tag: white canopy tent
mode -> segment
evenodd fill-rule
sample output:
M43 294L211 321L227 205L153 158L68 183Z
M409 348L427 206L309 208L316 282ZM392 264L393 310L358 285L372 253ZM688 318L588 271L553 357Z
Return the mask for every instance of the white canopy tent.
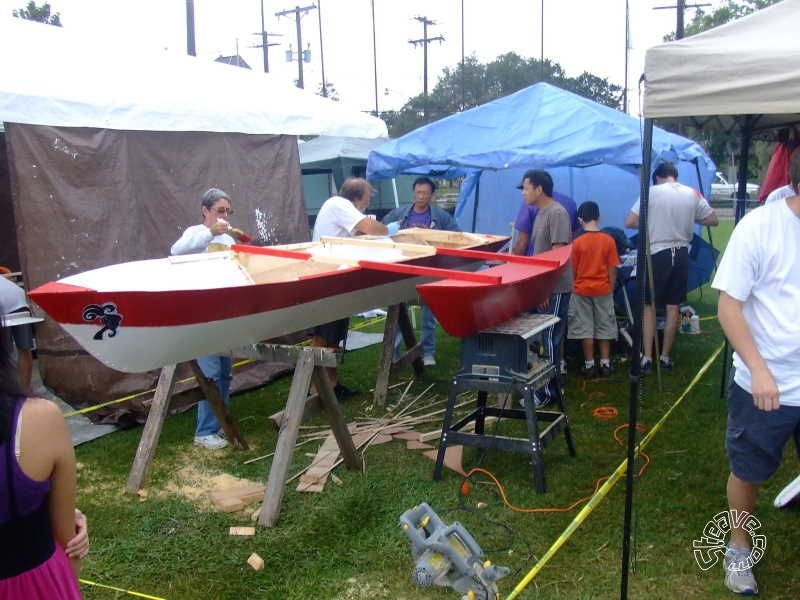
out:
M102 34L78 36L71 30L9 17L0 17L0 118L5 132L0 137L0 230L0 263L22 271L29 288L80 271L120 262L165 256L184 228L199 221L199 199L206 188L220 187L230 194L237 213L232 223L252 235L256 243L283 243L308 240L309 234L303 199L296 136L325 134L385 139L387 126L379 119L258 72L173 53L132 50L130 45L110 42ZM45 320L37 331L39 364L45 383L62 397L82 403L97 403L152 387L157 375L120 375L82 353L58 326Z
M0 55L5 57L0 63L0 120L7 122L68 127L90 127L120 130L231 132L251 134L332 135L370 138L387 137L386 124L379 119L276 79L267 74L173 53L120 53L118 46L106 48L96 40L73 35L69 30L17 18L3 17L0 21Z
M745 115L749 115L749 128L753 131L800 123L800 36L796 33L800 19L800 0L784 0L776 4L739 19L690 37L649 48L646 54L645 72L644 117L658 120L661 124L679 119L705 129L713 128L730 131L745 125Z
M746 162L753 133L800 123L800 39L795 32L800 20L800 0L784 0L740 19L688 38L652 47L646 54L645 71L643 164L650 164L654 119L661 125L678 122L685 123L707 130L741 131L741 158L739 166L736 219L744 214L745 200ZM638 402L641 388L639 355L642 315L639 308L631 353L631 374L627 475L621 573L621 598L626 598L630 551L630 528L633 503L633 490ZM642 171L639 234L642 240L647 229L650 173ZM646 248L641 244L637 258L640 269L637 295L641 307L644 299L644 283L647 279Z

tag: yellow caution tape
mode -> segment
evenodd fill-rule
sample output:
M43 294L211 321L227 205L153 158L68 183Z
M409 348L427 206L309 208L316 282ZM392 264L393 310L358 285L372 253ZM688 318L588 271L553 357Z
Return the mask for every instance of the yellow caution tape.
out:
M105 585L87 579L79 578L79 583L87 585L107 589L150 600L167 600L164 598L150 595L113 586Z
M517 585L507 597L506 600L514 600L525 588L597 506L607 495L613 487L626 471L627 467L627 457L615 470L605 483L599 488L588 502L542 557ZM636 456L646 447L668 418L680 404L717 358L724 348L724 344L721 344L703 365L684 391L670 408L642 439L635 449Z

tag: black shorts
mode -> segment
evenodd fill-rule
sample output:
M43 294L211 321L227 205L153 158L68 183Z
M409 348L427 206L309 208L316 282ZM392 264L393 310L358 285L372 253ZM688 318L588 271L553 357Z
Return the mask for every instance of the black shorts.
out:
M660 307L666 305L679 305L686 301L688 280L689 258L689 247L684 247L666 249L651 255L654 288L655 292L655 305ZM652 304L649 283L645 284L645 304Z
M342 341L346 340L349 327L349 318L345 318L339 320L316 326L312 329L314 335L323 339L328 347L338 347Z

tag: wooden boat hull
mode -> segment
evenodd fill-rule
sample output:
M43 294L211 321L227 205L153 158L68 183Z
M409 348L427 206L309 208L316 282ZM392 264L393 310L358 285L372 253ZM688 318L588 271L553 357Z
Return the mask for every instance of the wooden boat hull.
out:
M454 336L463 338L503 323L533 309L547 300L561 277L569 261L571 246L567 246L521 260L510 262L479 271L481 275L499 277L499 283L446 279L419 285L417 289L421 297L430 308L445 331Z
M125 372L141 372L204 355L224 352L378 307L394 304L416 296L416 286L434 278L359 268L357 259L328 256L311 257L291 250L282 255L283 249L234 246L234 252L209 253L125 263L82 273L44 285L30 292L30 297L86 350L109 367ZM437 256L435 248L397 246L405 253L396 261L427 266L467 269L478 268L480 261ZM500 246L507 238L493 236L478 248ZM368 257L387 253L377 245L370 248Z

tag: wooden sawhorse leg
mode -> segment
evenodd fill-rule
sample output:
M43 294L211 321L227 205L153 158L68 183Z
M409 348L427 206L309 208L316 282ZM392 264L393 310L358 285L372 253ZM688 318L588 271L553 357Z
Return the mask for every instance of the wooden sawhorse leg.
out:
M136 494L144 486L155 452L174 388L177 365L169 365L162 368L154 396L125 488L126 493ZM196 361L192 360L189 364L205 397L212 407L230 442L234 448L246 450L249 446L239 432L238 426L225 405L214 382L203 375Z
M282 419L273 461L268 475L262 507L259 514L258 523L272 528L276 523L280 512L286 481L299 431L310 383L313 379L322 403L328 414L332 431L338 443L346 466L350 469L362 469L362 462L356 450L340 409L325 369L331 360L336 364L336 359L333 352L325 349L308 347L300 349L283 419Z
M390 375L396 370L404 367L410 363L418 377L424 373L421 344L416 341L415 336L408 314L408 307L406 303L400 303L389 307L387 312L381 356L379 360L379 366L374 395L374 404L384 407L387 398ZM394 362L394 352L398 328L402 336L407 351Z

